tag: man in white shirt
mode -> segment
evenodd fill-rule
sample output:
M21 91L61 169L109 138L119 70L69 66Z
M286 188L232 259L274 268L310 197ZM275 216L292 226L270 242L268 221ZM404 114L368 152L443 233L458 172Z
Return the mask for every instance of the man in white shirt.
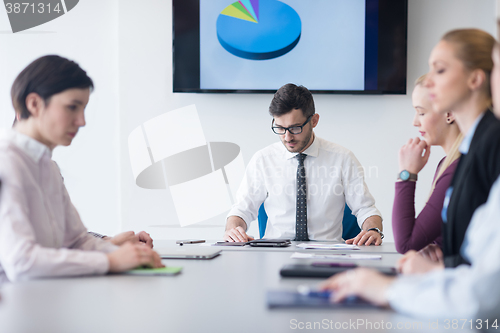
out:
M345 203L350 207L362 230L358 236L346 242L362 245L380 245L382 241L382 218L364 181L364 174L361 165L350 151L343 147L315 136L313 129L319 123L319 115L315 113L314 101L311 93L305 87L287 84L277 91L268 110L273 117L272 131L280 136L281 142L273 144L257 152L248 164L245 176L236 195L236 202L229 212L224 237L225 241L239 241L243 242L253 239L245 233L249 223L257 218L259 208L263 202L269 219L266 227L265 238L288 238L300 241L315 240L342 241L342 221Z

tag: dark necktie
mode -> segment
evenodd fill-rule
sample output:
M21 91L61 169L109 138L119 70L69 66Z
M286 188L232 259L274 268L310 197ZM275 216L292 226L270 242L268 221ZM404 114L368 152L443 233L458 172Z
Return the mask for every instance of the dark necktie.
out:
M297 188L296 211L296 234L295 241L308 241L307 218L307 197L306 178L304 164L304 160L307 155L301 153L297 155L298 162L297 175Z

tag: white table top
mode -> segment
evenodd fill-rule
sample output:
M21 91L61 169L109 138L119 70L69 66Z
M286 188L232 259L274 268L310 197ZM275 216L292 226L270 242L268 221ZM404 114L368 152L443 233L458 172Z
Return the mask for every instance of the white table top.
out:
M266 302L266 291L278 289L296 290L297 286L303 284L315 286L324 279L298 278L280 278L279 271L283 264L309 262L303 259L290 259L292 253L277 251L251 251L234 251L224 250L221 255L211 260L164 260L165 265L185 267L179 276L159 277L147 277L116 275L92 277L57 279L45 279L19 283L4 284L0 289L0 332L65 332L272 332L306 331L297 329L301 323L313 322L343 325L368 321L376 325L391 323L394 329L378 330L395 332L396 325L418 325L404 332L428 332L429 321L409 318L385 309L268 309ZM384 253L381 260L358 261L365 266L394 265L401 255L393 253ZM357 328L362 332L369 331L362 325Z
M285 252L319 252L323 253L327 252L330 253L366 253L375 254L390 253L397 254L395 243L384 243L379 246L369 245L371 246L359 246L360 250L316 250L296 248L296 245L302 243L329 243L327 242L299 242L293 241L290 247L252 247L247 245L245 246L218 246L216 247L224 251L246 251ZM173 240L155 240L153 245L157 248L172 247L180 246ZM192 244L186 244L182 246L205 246L216 243L218 240L208 240L204 243ZM337 242L330 242L333 244L342 244Z

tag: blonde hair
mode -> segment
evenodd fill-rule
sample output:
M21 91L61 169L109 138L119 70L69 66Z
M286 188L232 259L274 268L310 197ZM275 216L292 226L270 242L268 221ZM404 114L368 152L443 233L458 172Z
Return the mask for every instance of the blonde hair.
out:
M442 163L434 180L432 185L428 199L429 199L433 192L435 188L437 182L447 168L456 160L462 155L459 151L459 148L461 144L464 136L460 132L453 145ZM423 86L423 83L426 77L426 73L418 78L415 82L415 87L419 86Z
M416 79L414 83L415 87L419 86L423 86L423 83L426 78L427 74L424 74L422 75L418 78Z
M493 67L493 63L491 53L496 42L494 37L482 30L476 29L457 29L446 33L441 40L452 43L456 46L455 50L455 54L458 59L462 61L465 67L470 70L481 69L486 75L486 77L484 89L491 102L491 95L490 78Z
M456 160L461 156L461 153L459 152L459 148L461 144L464 137L462 133L459 133L454 143L443 162L442 163L436 176L433 182L428 199L429 199L433 192L435 188L437 182L447 168Z

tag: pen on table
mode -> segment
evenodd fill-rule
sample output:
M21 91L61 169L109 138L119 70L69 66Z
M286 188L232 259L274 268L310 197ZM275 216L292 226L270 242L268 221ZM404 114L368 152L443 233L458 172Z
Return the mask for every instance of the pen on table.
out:
M190 244L205 243L205 240L194 239L192 240L180 240L175 243L179 245L179 246L183 246L185 244Z

